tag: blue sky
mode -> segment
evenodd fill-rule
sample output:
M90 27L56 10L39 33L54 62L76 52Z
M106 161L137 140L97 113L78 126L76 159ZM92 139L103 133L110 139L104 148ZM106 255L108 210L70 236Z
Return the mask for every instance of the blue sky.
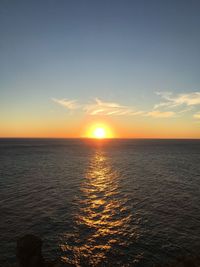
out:
M200 48L200 2L191 0L174 1L154 0L150 1L118 0L95 0L91 1L77 0L22 1L2 0L0 6L0 102L2 113L7 120L12 119L15 114L15 120L23 118L23 112L38 116L48 117L55 104L52 99L71 101L75 100L86 106L95 102L96 97L105 103L110 102L129 107L135 111L143 111L147 114L152 112L154 106L167 99L162 97L165 92L171 92L174 99L184 95L200 98L193 94L200 92ZM192 121L195 114L199 112L199 107L196 103L191 115ZM188 107L187 103L183 103L183 110ZM164 112L172 112L170 109Z

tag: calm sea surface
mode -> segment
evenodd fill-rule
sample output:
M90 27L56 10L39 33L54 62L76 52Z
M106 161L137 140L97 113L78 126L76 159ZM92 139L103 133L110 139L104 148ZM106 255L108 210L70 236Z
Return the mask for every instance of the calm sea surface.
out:
M154 265L169 262L181 255L199 254L200 250L200 141L192 140L105 140L101 141L64 139L0 139L0 266L7 266L15 261L15 254L16 238L26 233L34 233L40 236L44 241L43 245L44 255L51 258L58 257L61 261L73 263L78 267L81 260L93 266L135 266L150 267Z

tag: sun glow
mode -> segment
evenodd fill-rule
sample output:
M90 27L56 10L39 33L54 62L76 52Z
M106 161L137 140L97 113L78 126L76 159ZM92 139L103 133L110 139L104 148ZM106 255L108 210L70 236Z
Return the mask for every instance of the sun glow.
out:
M88 128L88 129L85 136L89 138L101 139L108 138L113 138L113 134L110 128L110 126L109 128L106 124L102 124L103 123L99 124L94 124L89 127Z

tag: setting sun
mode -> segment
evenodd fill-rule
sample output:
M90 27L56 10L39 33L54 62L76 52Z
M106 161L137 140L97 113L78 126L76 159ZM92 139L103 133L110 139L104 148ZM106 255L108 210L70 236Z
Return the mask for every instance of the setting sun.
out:
M99 127L95 129L93 134L95 138L101 139L106 137L106 132L104 128L100 127Z
M107 123L93 123L91 124L86 126L86 130L84 136L85 137L90 138L101 139L108 138L112 138L114 137L113 132L110 127Z

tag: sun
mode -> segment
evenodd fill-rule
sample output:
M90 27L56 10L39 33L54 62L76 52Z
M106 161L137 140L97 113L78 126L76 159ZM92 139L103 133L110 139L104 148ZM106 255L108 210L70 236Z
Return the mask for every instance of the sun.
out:
M114 136L110 126L106 123L91 123L90 125L86 125L86 128L84 137L96 139L106 139L113 138Z
M96 138L101 139L106 137L106 130L102 127L97 127L96 129L95 127L93 134L94 138Z

